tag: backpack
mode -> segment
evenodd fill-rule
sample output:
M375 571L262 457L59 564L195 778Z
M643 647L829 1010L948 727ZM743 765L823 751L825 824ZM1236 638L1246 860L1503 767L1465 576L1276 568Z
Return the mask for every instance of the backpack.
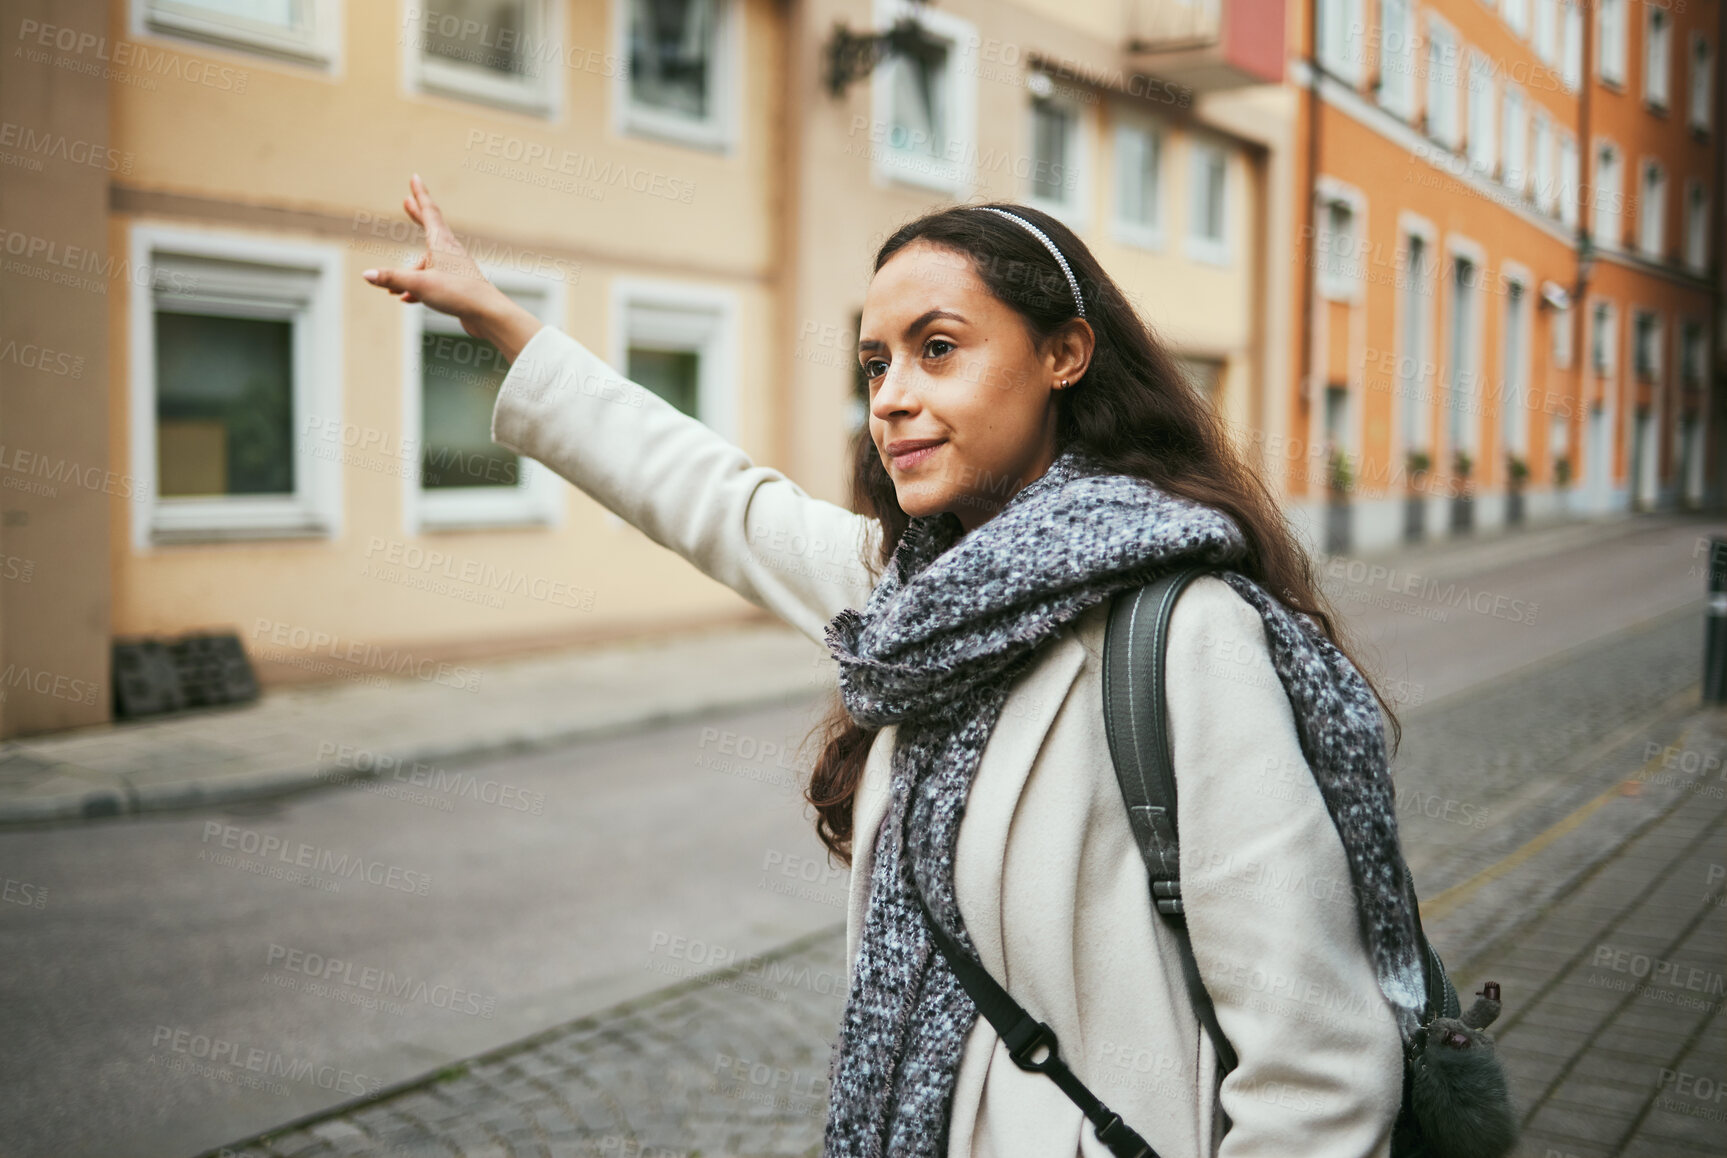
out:
M1219 1066L1219 1082L1237 1063L1237 1055L1219 1026L1188 937L1180 890L1175 781L1168 735L1164 667L1168 623L1176 601L1189 582L1212 568L1193 566L1172 571L1138 589L1121 593L1113 602L1105 641L1103 682L1106 734L1132 829L1147 867L1153 904L1179 945L1187 991L1196 1014L1213 1043ZM1466 1014L1437 952L1426 939L1416 912L1416 926L1424 957L1427 999L1421 1026L1405 1051L1401 1104L1392 1135L1392 1158L1502 1158L1516 1143L1517 1129L1506 1078L1485 1028L1500 1012L1499 985L1488 981ZM996 1028L1017 1067L1047 1074L1087 1116L1098 1136L1117 1158L1159 1158L1151 1146L1096 1097L1061 1060L1055 1033L1025 1010L932 919L927 920L934 939L983 1016ZM1408 864L1403 866L1411 897L1416 893Z

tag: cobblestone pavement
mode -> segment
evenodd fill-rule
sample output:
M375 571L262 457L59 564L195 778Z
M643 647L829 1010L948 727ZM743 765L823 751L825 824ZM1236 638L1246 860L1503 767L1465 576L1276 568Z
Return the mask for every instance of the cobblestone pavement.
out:
M1495 1028L1526 1126L1520 1158L1592 1158L1615 1155L1675 1158L1727 1152L1722 976L1724 971L1723 834L1727 711L1698 707L1699 609L1603 641L1508 681L1406 713L1405 743L1397 759L1400 825L1422 889L1427 928L1465 993L1491 977L1506 990L1505 1013ZM718 971L544 1034L352 1109L214 1152L226 1158L357 1155L775 1157L820 1154L827 1059L843 1006L844 930L836 926L736 970Z

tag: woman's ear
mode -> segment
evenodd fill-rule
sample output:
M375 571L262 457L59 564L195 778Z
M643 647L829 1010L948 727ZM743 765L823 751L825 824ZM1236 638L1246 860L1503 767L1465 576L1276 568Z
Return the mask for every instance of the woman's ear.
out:
M1077 382L1086 372L1095 348L1095 334L1089 322L1080 318L1072 318L1051 335L1052 368L1055 378Z

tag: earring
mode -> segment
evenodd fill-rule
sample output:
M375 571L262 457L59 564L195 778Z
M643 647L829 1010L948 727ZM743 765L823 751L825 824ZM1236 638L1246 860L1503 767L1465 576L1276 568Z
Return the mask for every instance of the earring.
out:
M1063 389L1067 388L1068 384L1068 380L1064 378L1061 382L1059 389Z

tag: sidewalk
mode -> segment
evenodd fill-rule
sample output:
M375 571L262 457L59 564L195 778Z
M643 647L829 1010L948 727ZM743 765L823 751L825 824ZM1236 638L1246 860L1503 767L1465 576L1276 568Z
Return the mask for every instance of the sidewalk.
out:
M834 686L834 671L823 650L782 624L763 624L488 662L478 688L470 691L413 679L393 679L384 687L340 683L267 690L255 704L86 728L0 743L0 824L63 820L212 804L280 794L415 762L446 763L497 751L551 746L581 737L709 712L801 699ZM1656 516L1568 522L1359 556L1450 578L1635 531L1655 520L1692 516Z

